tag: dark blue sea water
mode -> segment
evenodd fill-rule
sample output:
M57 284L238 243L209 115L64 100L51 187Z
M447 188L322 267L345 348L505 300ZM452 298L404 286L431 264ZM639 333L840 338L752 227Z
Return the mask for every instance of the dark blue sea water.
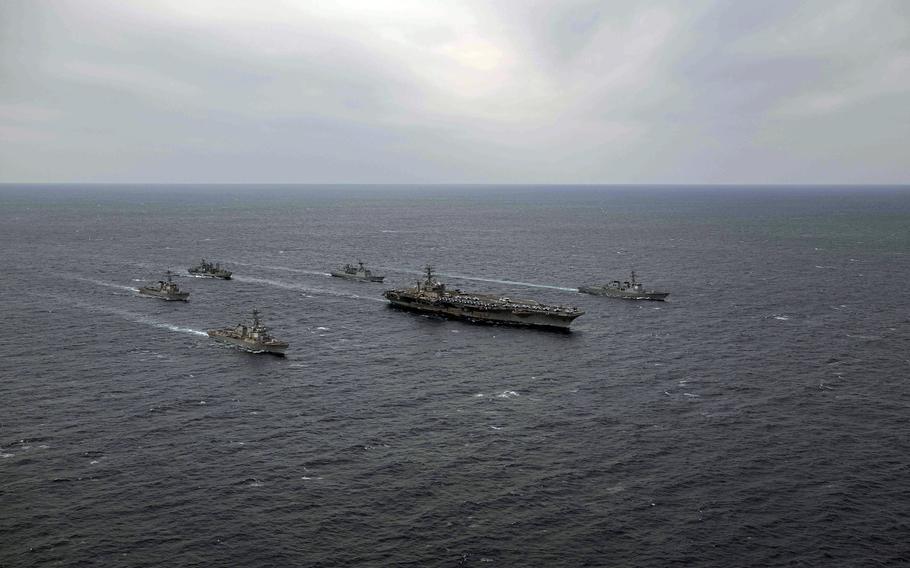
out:
M902 566L910 559L910 188L274 187L2 186L0 195L0 566ZM569 334L475 325L389 310L380 294L387 287L329 279L325 273L357 258L386 275L388 287L411 283L426 262L457 287L580 306L586 311ZM237 323L255 307L291 346L285 359L249 354L214 345L202 331ZM233 282L180 278L191 302L169 303L136 296L135 287L193 264L201 257L226 263L237 273ZM634 268L647 286L672 292L667 303L636 303L582 295L570 290L580 284L623 278Z

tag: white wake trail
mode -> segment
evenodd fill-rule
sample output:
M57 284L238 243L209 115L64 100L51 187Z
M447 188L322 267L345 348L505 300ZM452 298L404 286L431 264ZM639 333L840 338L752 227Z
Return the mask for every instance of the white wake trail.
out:
M89 278L81 277L75 277L75 279L81 281L90 283L101 286L133 292L138 292L138 288L124 285L97 280Z
M321 294L354 299L360 299L372 301L385 302L385 300L381 298L346 293L325 289L312 287L291 283L254 277L244 276L235 276L234 278L240 282L267 285L289 290L317 294Z
M578 292L577 288L564 287L560 286L541 284L517 281L471 276L449 273L439 272L438 275L442 277L465 280L487 282L518 286L548 289L570 292ZM411 274L424 275L424 271L420 271L405 269L400 269L388 267L381 267L382 269Z
M295 273L331 277L331 274L327 272L321 271L302 269L273 265L261 265L235 261L231 262L233 264L255 268L261 268L271 270L283 271Z
M129 321L167 330L199 336L209 336L206 332L187 327L177 325L166 322L162 322L150 317L125 310L91 304L63 296L55 295L42 294L41 297L47 297L78 308L94 312L104 313L117 316Z

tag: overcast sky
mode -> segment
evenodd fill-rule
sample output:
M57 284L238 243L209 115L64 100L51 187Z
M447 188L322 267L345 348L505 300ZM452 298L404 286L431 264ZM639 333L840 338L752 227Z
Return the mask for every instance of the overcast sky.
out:
M345 0L0 0L0 181L52 182L559 183L910 183L910 0L715 1Z

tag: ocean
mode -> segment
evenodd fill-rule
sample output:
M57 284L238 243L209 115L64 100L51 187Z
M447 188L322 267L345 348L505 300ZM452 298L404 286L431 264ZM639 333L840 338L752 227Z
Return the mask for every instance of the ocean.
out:
M910 187L223 186L0 185L0 567L87 566L363 566L906 566L910 560ZM586 311L565 334L437 319L389 309L381 291L412 284L427 263L457 288L576 306ZM245 321L254 307L289 348L286 358L250 354L214 344L203 332ZM671 292L667 302L633 302L578 294L576 286L626 278L633 269L647 287ZM191 299L185 305L140 297L135 289L171 269ZM329 278L328 272L356 259L387 278L383 285ZM185 270L203 258L226 264L237 276L231 281L189 278Z

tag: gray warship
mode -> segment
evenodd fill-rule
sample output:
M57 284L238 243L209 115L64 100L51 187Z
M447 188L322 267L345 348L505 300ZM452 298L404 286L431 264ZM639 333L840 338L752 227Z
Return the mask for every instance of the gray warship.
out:
M139 288L139 294L142 295L170 301L187 301L190 292L180 291L178 285L172 281L172 273L168 270L166 273L166 280L159 280L158 282L144 286Z
M207 334L217 341L254 353L268 353L283 356L285 349L289 346L287 342L274 338L267 327L260 322L258 310L252 310L252 325L241 324L228 328L207 330Z
M220 279L231 280L232 272L225 269L220 266L220 263L212 263L207 261L203 258L200 264L194 267L188 269L189 274L199 277L218 278Z
M640 282L636 281L636 274L632 270L630 281L622 281L615 280L607 284L601 285L581 286L577 289L583 293L624 299L637 300L641 300L664 301L670 293L651 290L645 290Z
M350 264L346 264L341 270L331 272L331 276L341 278L352 280L368 282L383 282L385 276L374 275L370 270L365 268L363 262L358 261L358 266L354 266Z
M448 289L436 279L431 266L426 266L423 281L418 281L415 288L388 290L382 295L390 301L392 307L418 312L461 319L470 321L521 326L567 331L573 320L585 313L575 307L546 305L533 300L521 300L493 295L470 293L455 289Z

